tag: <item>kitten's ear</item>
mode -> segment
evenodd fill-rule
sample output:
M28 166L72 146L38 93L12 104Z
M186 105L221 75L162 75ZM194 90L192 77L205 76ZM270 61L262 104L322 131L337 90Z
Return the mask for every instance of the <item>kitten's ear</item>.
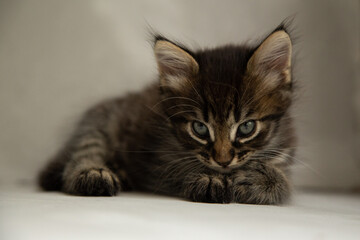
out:
M171 86L176 87L185 83L184 79L197 73L199 68L198 64L194 58L186 51L174 44L168 41L164 40L157 40L154 47L154 51L156 58L160 75L161 83L163 85Z
M250 59L247 67L249 72L255 72L256 74L267 75L270 73L279 73L278 77L273 77L268 81L283 81L283 83L291 83L291 65L292 45L291 40L287 32L283 30L278 30L269 35L260 45L256 50Z

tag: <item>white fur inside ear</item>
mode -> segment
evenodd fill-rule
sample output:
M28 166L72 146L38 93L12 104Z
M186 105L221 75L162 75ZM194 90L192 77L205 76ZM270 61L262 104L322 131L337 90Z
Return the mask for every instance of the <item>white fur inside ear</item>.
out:
M159 70L161 75L190 75L197 72L198 68L198 65L194 58L188 53L179 47L167 41L161 40L156 42L154 49L155 54L158 65Z
M248 65L248 69L260 73L267 74L271 72L282 74L285 79L285 82L291 82L291 76L290 72L291 66L292 44L289 36L284 30L275 32L268 37L258 48L250 59Z

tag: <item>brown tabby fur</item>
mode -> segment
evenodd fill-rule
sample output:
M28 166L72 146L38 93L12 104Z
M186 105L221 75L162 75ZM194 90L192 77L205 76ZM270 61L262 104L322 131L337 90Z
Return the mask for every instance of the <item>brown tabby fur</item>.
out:
M289 108L292 101L291 60L291 47L281 43L274 34L280 33L287 37L287 31L282 24L257 46L231 45L193 52L160 36L155 37L154 47L159 69L159 81L140 92L103 102L89 110L83 117L74 133L66 145L49 163L40 174L39 181L42 188L46 190L57 190L76 195L114 195L120 191L131 190L147 191L182 197L194 201L224 203L235 202L239 203L276 204L282 203L288 199L290 192L290 184L288 178L288 167L294 154L295 138ZM253 138L244 142L237 137L232 139L232 127L248 119L256 120L259 131ZM195 120L206 123L212 130L212 136L205 140L196 140L192 135L189 123ZM280 42L278 50L289 55L272 56L266 49L271 47L265 46L270 38L277 38L268 42ZM270 61L260 62L261 54L270 54Z

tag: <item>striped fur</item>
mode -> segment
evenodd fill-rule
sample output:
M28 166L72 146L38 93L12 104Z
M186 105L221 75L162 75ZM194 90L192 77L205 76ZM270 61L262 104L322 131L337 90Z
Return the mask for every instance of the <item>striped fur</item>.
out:
M154 84L140 92L104 102L87 111L70 140L49 163L40 174L39 181L44 190L57 190L76 195L114 195L120 191L132 190L147 191L182 197L193 201L227 203L231 202L265 204L279 204L285 202L289 197L291 185L288 179L288 167L292 161L296 142L289 110L293 95L291 76L291 41L284 27L280 26L257 46L239 45L230 45L193 52L160 36L156 37L154 50L159 70L159 83ZM255 127L249 136L239 135L239 126L249 120L254 120ZM200 136L193 130L193 121L201 122L208 128L208 135Z

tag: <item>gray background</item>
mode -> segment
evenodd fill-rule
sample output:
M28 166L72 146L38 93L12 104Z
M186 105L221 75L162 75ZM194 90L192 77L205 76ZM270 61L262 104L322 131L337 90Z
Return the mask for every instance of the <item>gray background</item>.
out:
M156 77L156 68L148 34L148 24L167 36L182 41L192 47L210 47L231 42L241 43L250 39L258 39L279 24L284 18L296 14L294 25L299 39L295 47L296 57L296 74L299 85L299 99L294 109L300 137L299 152L294 170L294 180L297 186L302 187L337 189L351 189L360 185L360 141L356 136L359 126L360 115L355 113L360 107L359 37L360 21L360 2L355 0L341 1L262 1L258 0L246 1L108 1L102 0L72 1L34 0L24 1L0 0L0 182L5 183L20 181L32 182L39 169L67 138L80 114L88 107L105 98L142 88Z

